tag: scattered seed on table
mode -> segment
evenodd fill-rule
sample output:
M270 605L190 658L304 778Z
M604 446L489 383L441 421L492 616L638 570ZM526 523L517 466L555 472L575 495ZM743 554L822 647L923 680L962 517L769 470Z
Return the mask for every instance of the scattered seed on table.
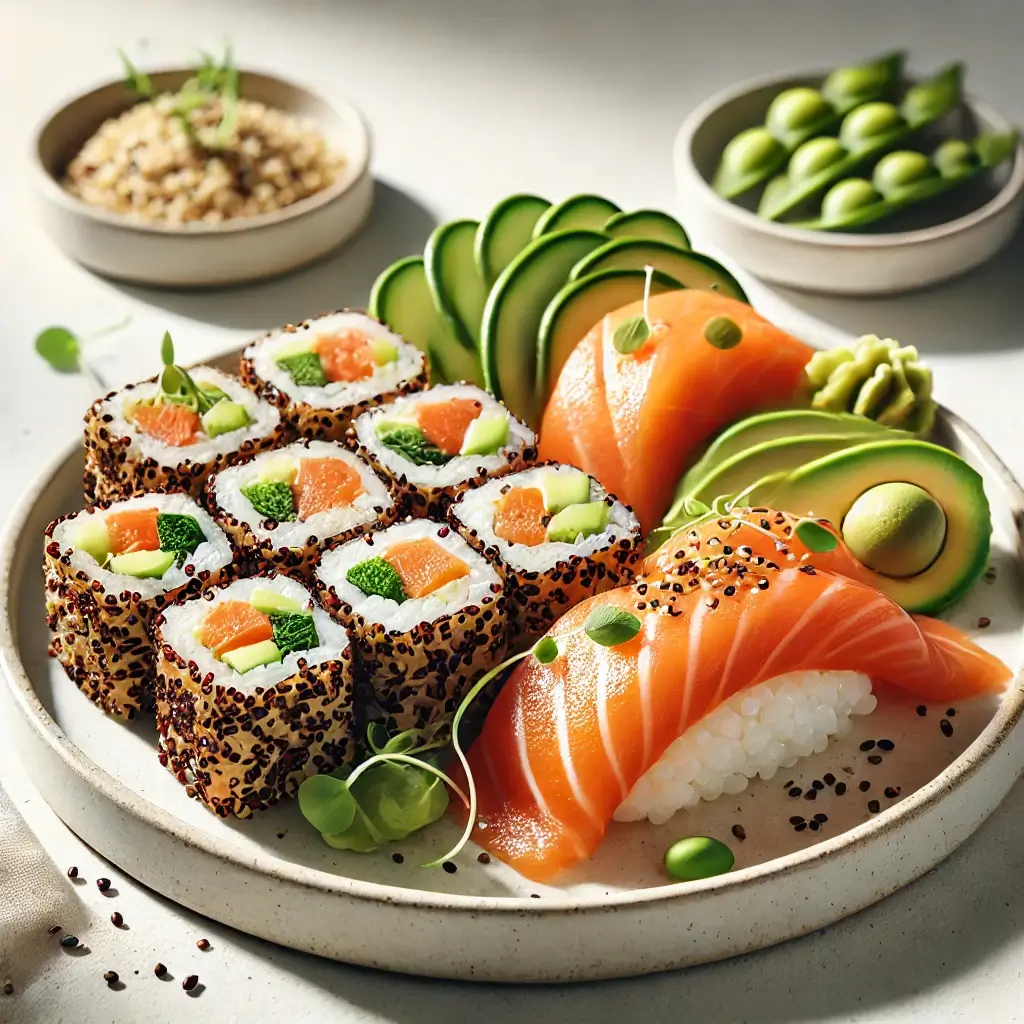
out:
M816 831L820 830L821 826L820 822L816 820L812 820L808 823L811 831Z
M835 793L837 796L841 796L845 794L847 790L847 784L844 782L838 782L835 787Z
M881 764L883 759L881 755L873 754L867 758L868 763L873 765L877 765Z
M162 978L167 972L166 966L162 963L158 962L154 967L154 973L158 978Z
M862 752L866 752L871 750L875 747L876 743L873 739L863 741L860 745L859 748Z
M96 879L96 885L100 892L103 893L107 892L111 888L111 883L110 879L103 877Z
M804 794L804 799L808 801L812 801L816 800L818 791L813 788L807 790Z
M916 709L916 713L921 717L925 717L927 714L927 707L924 705L919 705Z
M859 784L859 788L861 792L867 792L870 788L870 783L868 780L864 780Z
M950 718L955 717L956 713L957 713L955 708L950 707L946 711L946 715Z
M811 783L814 790L820 791L825 788L825 784L820 780L816 779Z
M8 980L3 983L2 991L5 996L11 996L14 992L14 987L12 982Z
M200 938L196 944L197 948L202 951L206 951L211 948L211 944L207 938Z
M977 623L978 628L986 628L990 626L991 622L990 618L986 617L980 617Z
M77 866L71 865L67 870L67 876L71 879L76 879L79 873Z
M59 941L61 946L65 948L75 948L79 945L79 941L77 937L72 935L63 935Z
M895 747L895 743L888 739L882 739L878 741L878 748L887 752L892 751Z
M732 826L731 832L738 841L744 841L746 838L746 833L744 827L740 824L736 824Z
M880 804L878 800L871 800L868 804L868 810L873 814L880 812Z
M826 814L822 813L814 814L814 820L822 824L827 822L828 818Z
M530 898L539 899L541 898L539 894L534 893L530 893Z
M62 925L54 925L48 930L48 934L52 935L57 933L62 930Z
M453 862L449 861L445 861L442 866L444 871L450 874L453 874L457 872L457 865Z
M801 788L797 786L792 786L788 791L788 795L793 798L797 798L801 796L802 792Z
M785 783L784 784L782 788L784 789L788 789L794 785L794 780L790 780Z
M944 718L940 722L940 730L947 738L952 736L954 731L952 724L948 719Z
M199 979L197 975L189 975L182 981L182 986L185 991L191 991L196 988L199 982Z
M884 791L884 796L888 799L895 799L900 795L901 787L886 787Z
M117 984L119 980L119 976L117 972L112 970L104 971L103 977L108 986L111 987Z
M823 777L824 782L830 787L834 785L836 781L835 775L831 773L826 773Z
M792 816L789 820L790 824L797 825L805 821L805 818L802 816Z
M485 865L490 863L490 856L485 852L481 852L477 858L478 862Z
M794 831L799 832L806 830L808 826L806 821L794 826Z
M398 852L392 853L392 859L395 864L402 864L404 861L404 855Z
M111 921L114 926L120 928L124 923L122 914L118 911L116 911L111 914Z

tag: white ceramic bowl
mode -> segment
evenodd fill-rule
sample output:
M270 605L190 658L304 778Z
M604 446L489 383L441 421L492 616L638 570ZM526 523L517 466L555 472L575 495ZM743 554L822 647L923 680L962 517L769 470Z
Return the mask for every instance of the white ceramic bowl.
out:
M373 181L369 170L371 142L362 114L345 101L329 102L296 84L262 73L242 71L242 96L299 116L313 118L327 141L345 155L347 162L337 180L329 188L276 212L232 220L220 225L192 223L178 227L136 224L118 214L91 206L66 192L58 182L65 166L102 122L130 107L134 100L120 82L111 82L71 100L49 116L36 132L30 153L40 222L59 247L71 258L106 276L146 284L177 287L208 287L242 283L278 275L322 257L356 233L368 218L373 198ZM175 90L193 72L179 68L151 73L156 93Z
M825 73L788 74L753 80L714 96L694 111L681 126L674 144L675 171L684 221L703 244L714 246L749 272L768 281L814 292L854 295L893 294L928 286L968 271L991 257L1011 239L1024 213L1024 142L1019 142L1014 159L994 172L993 184L974 206L945 222L912 230L883 233L836 233L805 230L763 220L741 204L721 198L709 184L724 146L738 131L762 123L770 101L783 89L803 85L820 86ZM978 130L1004 132L1013 126L986 104L969 97L941 126L966 138Z

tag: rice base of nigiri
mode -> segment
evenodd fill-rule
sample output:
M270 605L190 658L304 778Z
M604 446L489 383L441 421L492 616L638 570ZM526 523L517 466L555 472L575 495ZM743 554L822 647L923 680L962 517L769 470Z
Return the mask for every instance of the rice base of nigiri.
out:
M845 671L825 672L805 671L785 674L734 695L675 740L637 781L614 814L614 820L625 822L647 819L655 826L667 822L678 810L695 807L702 800L713 801L723 794L735 795L743 791L751 778L771 779L779 769L791 768L802 758L824 751L831 738L844 736L852 727L852 716L869 714L877 704L869 678L862 673Z

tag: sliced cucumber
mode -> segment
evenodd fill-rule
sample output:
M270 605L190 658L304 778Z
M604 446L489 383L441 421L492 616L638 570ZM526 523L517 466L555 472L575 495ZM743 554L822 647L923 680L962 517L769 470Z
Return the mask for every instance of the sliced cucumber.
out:
M425 270L436 308L448 322L453 334L467 348L478 349L482 314L487 299L488 289L474 259L474 246L479 223L473 220L458 220L439 226L428 239L424 254Z
M642 238L665 242L683 249L691 249L689 237L680 223L670 216L660 211L652 210L639 210L614 214L604 224L603 230L614 239L621 238Z
M429 356L432 382L439 383L466 380L479 385L483 381L478 357L457 340L449 326L436 309L428 283L423 257L411 256L397 262L383 272L376 280L371 291L368 312Z
M515 414L530 424L536 421L544 396L536 387L537 337L541 320L548 304L564 283L571 268L608 238L603 233L589 230L568 230L545 235L531 243L502 273L492 289L484 312L481 351L486 387Z
M643 269L609 269L567 283L547 306L539 327L537 346L537 393L546 399L554 388L561 370L573 349L591 329L609 313L643 297L646 274ZM656 294L683 288L678 281L658 270L652 276L651 293Z
M526 194L517 194L508 197L497 204L477 230L474 246L474 257L480 274L488 287L492 285L505 268L531 241L535 225L544 212L552 206L550 202L538 196Z
M579 194L549 208L538 220L533 231L534 239L558 230L579 229L601 230L609 218L621 211L615 204L600 196L588 194Z
M625 238L611 241L587 255L572 270L569 279L575 281L601 270L612 269L642 269L648 264L673 278L686 288L716 292L744 302L749 301L740 285L726 269L710 257L655 240Z

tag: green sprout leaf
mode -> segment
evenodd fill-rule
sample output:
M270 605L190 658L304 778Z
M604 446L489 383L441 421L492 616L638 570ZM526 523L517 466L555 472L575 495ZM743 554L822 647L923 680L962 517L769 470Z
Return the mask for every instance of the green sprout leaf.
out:
M643 346L651 337L651 326L645 315L640 314L622 321L615 330L612 339L615 350L621 354L631 354Z
M298 800L301 813L316 828L323 834L333 834L345 832L352 824L356 816L357 802L349 790L348 782L329 775L315 775L303 780L298 791Z
M533 649L533 656L542 664L550 664L558 657L559 651L556 641L551 636L545 636L536 643Z
M632 640L641 630L641 621L633 614L613 606L605 605L594 609L587 617L584 624L584 630L589 638L602 646L614 647Z
M730 317L712 317L705 325L703 334L705 339L714 347L721 350L729 350L739 345L743 337L742 329Z
M821 553L832 551L837 547L838 540L835 534L813 519L804 519L797 523L795 530L797 537L810 551Z
M122 62L125 77L124 82L125 87L143 99L148 98L153 95L153 88L152 81L149 75L138 70L122 48L117 50Z
M687 517L699 518L707 515L712 511L708 506L698 499L691 497L687 497L684 501L683 508L684 512Z
M172 338L169 331L165 331L161 344L161 360L165 366L170 366L174 364L174 347Z
M36 336L34 344L36 352L55 370L62 373L77 373L80 367L81 344L76 335L67 328L55 326L45 329Z

